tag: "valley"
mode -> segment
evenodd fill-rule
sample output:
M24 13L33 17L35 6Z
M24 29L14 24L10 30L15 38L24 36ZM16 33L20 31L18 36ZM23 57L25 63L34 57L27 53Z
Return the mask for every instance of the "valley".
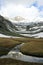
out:
M31 64L36 65L43 65L43 22L42 21L40 22L34 23L36 22L24 23L15 23L17 24L13 23L12 22L12 21L7 19L2 16L0 16L0 61L1 63L0 64L4 65L5 59L6 61L6 62L5 65L7 64L10 65L12 65L10 64L15 65L13 64L17 65L17 63L20 65L21 65L20 63L22 63L22 65L23 65L27 64L25 65L33 65ZM9 60L10 58L10 62ZM21 18L20 19L21 21Z

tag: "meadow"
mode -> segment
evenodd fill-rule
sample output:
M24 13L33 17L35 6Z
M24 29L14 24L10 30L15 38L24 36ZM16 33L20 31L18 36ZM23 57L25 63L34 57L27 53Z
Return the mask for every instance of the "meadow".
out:
M20 50L23 54L30 55L34 56L43 57L43 38L38 38L40 39L36 38L25 38L21 37L23 38L0 38L0 56L2 54L6 54L14 47L19 44L25 43L22 45L24 46L21 46Z
M8 54L9 51L14 47L19 44L25 43L22 45L24 46L21 46L20 50L23 54L28 55L34 56L43 57L43 38L26 38L20 37L22 38L0 38L0 56L3 55ZM0 57L0 65L43 65L43 63L34 63L32 62L33 63L29 62L25 62L13 59L9 58L5 58L1 59Z
M5 57L4 59L0 59L0 65L43 65L43 63L35 63L25 62L21 61L8 58L6 59Z

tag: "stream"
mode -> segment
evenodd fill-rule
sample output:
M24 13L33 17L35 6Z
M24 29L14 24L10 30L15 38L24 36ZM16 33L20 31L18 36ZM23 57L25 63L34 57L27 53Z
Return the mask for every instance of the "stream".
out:
M35 57L22 54L19 49L20 49L20 47L25 43L21 43L23 44L18 45L11 50L8 54L0 57L1 58L10 58L23 61L28 62L32 62L39 63L43 63L43 58Z

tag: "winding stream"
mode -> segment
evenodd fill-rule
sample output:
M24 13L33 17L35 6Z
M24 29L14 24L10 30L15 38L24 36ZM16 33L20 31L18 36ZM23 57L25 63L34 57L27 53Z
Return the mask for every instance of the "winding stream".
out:
M18 45L11 50L6 56L1 56L0 58L11 58L23 61L28 62L34 62L39 63L43 63L43 58L36 57L30 56L25 55L21 53L19 49L20 49L20 47L25 43L21 43L23 44Z

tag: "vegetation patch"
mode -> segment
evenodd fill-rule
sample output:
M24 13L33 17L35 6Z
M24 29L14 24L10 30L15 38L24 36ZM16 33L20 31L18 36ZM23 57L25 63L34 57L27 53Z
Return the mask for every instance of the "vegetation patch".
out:
M26 43L20 48L21 52L27 55L35 56L42 57L43 57L43 39L35 39L31 40L31 41Z
M0 65L43 65L43 63L37 63L25 62L17 60L16 60L9 58L5 59L7 58L3 59L0 59Z
M19 44L20 44L24 43L22 47L21 46L20 51L24 54L34 56L43 57L43 38L26 38L20 37L22 38L0 38L0 55L2 55L6 54L14 47Z
M12 48L19 44L20 44L22 43L18 41L11 38L0 38L0 57L2 55L6 55Z

